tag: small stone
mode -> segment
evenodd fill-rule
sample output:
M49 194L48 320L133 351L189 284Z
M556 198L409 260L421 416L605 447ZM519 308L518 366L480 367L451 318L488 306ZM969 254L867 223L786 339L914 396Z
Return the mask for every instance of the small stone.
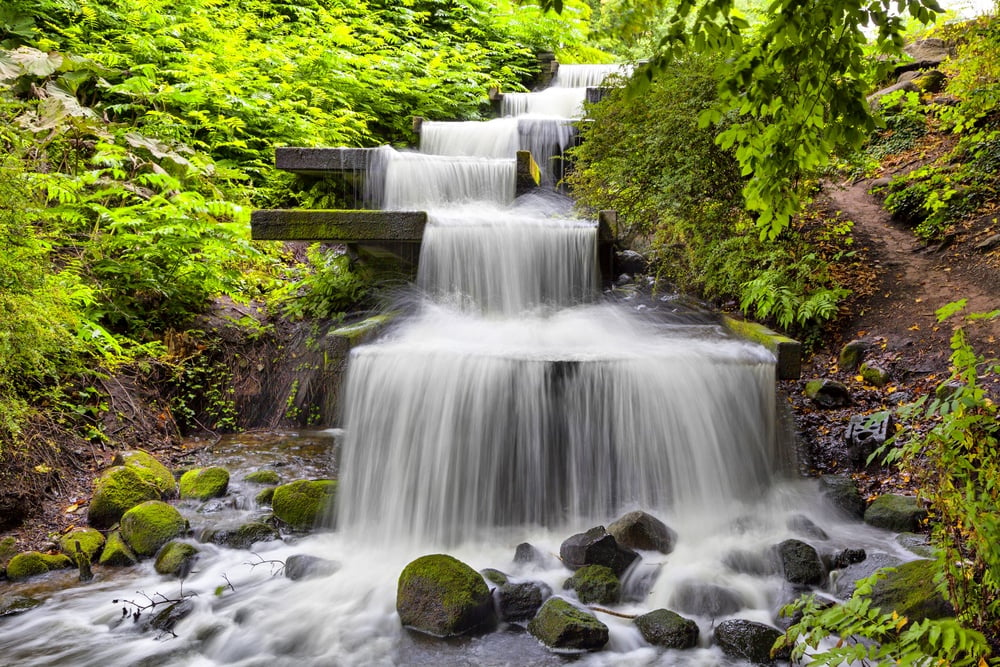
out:
M508 575L498 570L491 568L485 568L479 572L486 581L491 583L497 586L501 586L508 583Z
M645 640L653 645L673 649L687 649L697 646L699 632L698 625L693 621L666 609L658 609L635 618L634 622Z
M864 549L847 548L835 553L830 563L834 569L842 569L854 564L863 562L867 557Z
M846 475L822 475L819 479L820 487L827 501L850 517L861 519L865 511L865 503L853 479Z
M202 536L202 541L206 541L211 543L236 549L251 549L255 543L273 541L281 538L277 529L261 521L244 523L235 529L211 529Z
M327 576L334 574L340 569L340 564L335 561L305 554L296 554L286 558L284 573L287 578L295 581L308 578Z
M254 500L257 505L271 505L276 487L267 487L259 492L255 497Z
M838 359L838 366L841 371L852 373L859 367L865 355L872 347L872 342L864 340L853 340L842 346Z
M791 530L803 536L825 541L829 539L828 534L807 517L801 514L797 514L789 518L786 523L787 527Z
M105 543L105 537L101 532L93 528L85 527L78 527L59 537L59 548L62 553L74 559L77 551L76 546L79 542L80 549L90 560L94 559L100 552Z
M67 556L63 554L53 555L45 554L35 551L29 551L15 555L9 562L7 566L7 577L12 581L21 581L59 569L64 569L74 567L73 561Z
M134 565L138 562L138 558L133 551L126 543L122 537L120 531L116 530L111 532L108 536L100 557L98 563L103 566L120 567L126 567Z
M851 403L851 397L848 388L841 382L829 379L816 379L806 383L805 394L817 406L823 408L832 408L845 407Z
M529 620L536 614L545 599L549 597L551 592L548 586L534 582L524 582L522 583L507 583L499 587L496 592L498 609L501 620L508 622L516 622Z
M531 563L532 564L540 564L544 563L545 558L544 554L535 547L529 543L525 542L517 545L513 561L516 563L523 564Z
M877 387L883 387L888 384L890 379L889 372L882 367L866 363L862 363L859 371L863 381L870 385Z

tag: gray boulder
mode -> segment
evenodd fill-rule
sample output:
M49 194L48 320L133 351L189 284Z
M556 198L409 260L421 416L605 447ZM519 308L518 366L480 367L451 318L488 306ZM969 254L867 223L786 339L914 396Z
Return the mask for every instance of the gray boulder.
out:
M332 560L305 554L295 554L288 557L285 562L284 575L289 579L295 581L316 577L328 576L340 570L340 564Z
M775 642L783 633L772 627L759 623L743 619L734 619L720 622L715 628L714 635L716 642L727 656L748 661L755 664L773 664L776 658L786 660L790 657L790 648L784 648L777 655L772 656L771 650Z
M730 615L742 609L745 605L743 598L734 590L713 584L693 581L683 583L677 587L670 599L670 606L684 613L714 617Z
M469 566L448 555L434 554L421 557L408 564L403 570L398 581L396 607L403 626L434 636L445 637L461 635L492 625L496 619L492 596L482 576Z
M861 519L865 512L865 503L853 479L846 475L824 475L819 478L819 483L823 494L828 502L851 517Z
M565 565L571 569L575 570L587 565L603 565L610 568L619 578L639 556L635 551L621 546L613 536L607 532L603 526L598 526L586 532L574 535L563 542L560 548L560 557Z
M915 622L931 619L938 619L954 616L954 609L937 589L934 580L936 572L936 562L931 560L922 559L904 563L896 567L895 571L889 572L875 584L870 597L874 606L880 608L884 614L895 611Z
M546 646L557 651L593 651L602 648L609 639L609 629L593 615L574 606L562 598L550 598L542 606L527 627L529 632Z
M835 408L847 406L851 403L851 397L848 388L841 382L829 379L817 379L806 382L805 394L816 406L823 408Z
M782 569L785 579L793 584L807 586L821 586L826 580L826 570L815 548L808 544L799 540L789 539L777 545L776 550L782 565Z
M534 582L525 582L521 583L506 583L500 586L495 592L500 620L507 622L515 622L526 621L534 617L546 598L550 596L551 592L547 586Z
M699 631L697 624L693 621L666 609L658 609L635 618L635 624L646 641L656 646L674 649L685 649L697 646Z
M847 598L852 595L856 587L856 582L870 576L880 569L886 567L895 567L902 564L902 560L895 556L880 552L867 553L866 558L860 562L852 564L834 572L831 576L833 593L840 598Z
M885 494L876 498L866 510L864 516L864 521L870 525L899 533L918 531L922 523L927 516L927 511L916 497L894 494Z
M676 533L657 518L647 513L640 511L634 511L626 514L612 523L607 528L607 532L612 535L621 546L632 549L653 550L668 554L672 552L677 538Z
M246 523L235 528L221 529L211 529L202 534L201 540L207 542L236 549L249 549L258 542L266 542L280 539L279 531L272 526L262 522L257 521Z

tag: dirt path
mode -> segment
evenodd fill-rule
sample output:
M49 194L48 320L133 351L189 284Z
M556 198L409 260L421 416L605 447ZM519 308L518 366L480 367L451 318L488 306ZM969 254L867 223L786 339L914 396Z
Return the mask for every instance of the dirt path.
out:
M959 239L947 247L925 247L913 235L911 231L892 221L878 199L869 193L872 181L860 181L841 185L829 184L825 189L829 207L855 223L855 236L876 276L876 291L867 299L863 300L845 320L843 334L845 338L882 338L886 350L895 354L896 370L901 374L946 373L950 338L957 319L938 324L934 311L945 305L963 298L968 299L967 312L987 312L1000 308L1000 275L985 262L983 254L972 249L972 243ZM990 322L967 325L966 329L977 350L984 355L996 357L1000 351L1000 318Z

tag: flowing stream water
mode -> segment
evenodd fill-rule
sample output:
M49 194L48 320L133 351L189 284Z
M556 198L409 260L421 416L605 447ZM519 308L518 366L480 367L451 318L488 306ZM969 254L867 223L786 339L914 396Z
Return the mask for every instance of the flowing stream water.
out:
M395 582L406 563L422 554L446 551L474 567L503 569L517 580L543 581L559 596L568 573L555 556L531 565L513 563L514 545L528 540L546 554L557 554L562 539L638 508L658 516L677 532L677 547L670 555L648 553L626 582L629 598L616 608L627 615L667 606L695 619L701 628L700 648L681 652L650 648L628 620L601 614L612 635L606 650L574 659L585 665L733 665L711 643L711 629L721 618L738 617L774 624L777 608L791 595L781 576L764 566L769 548L801 530L803 516L822 526L828 536L816 545L826 554L847 546L899 554L885 534L844 519L824 504L812 483L794 478L793 451L777 417L774 358L760 346L729 337L712 322L637 313L635 308L599 299L596 222L574 218L558 198L526 197L514 201L512 150L522 147L519 118L472 125L461 123L425 124L421 153L387 153L383 203L386 208L430 211L418 274L421 302L379 340L351 352L342 430L294 436L228 438L202 455L233 471L232 493L225 501L181 504L194 526L238 523L265 514L243 476L259 467L275 467L286 478L339 476L337 517L328 531L255 545L255 553L198 543L204 554L183 582L155 574L149 561L125 570L100 569L90 585L70 585L71 573L53 574L18 586L18 594L43 596L46 603L14 618L0 619L0 663L16 665L482 665L563 664L568 658L552 654L516 625L482 636L447 641L425 639L401 629L395 610ZM122 600L177 598L189 594L194 610L166 634L122 618ZM341 567L333 575L297 582L280 576L280 563L295 553L337 560ZM740 602L738 612L707 612L692 592L723 587ZM546 126L565 127L567 117Z

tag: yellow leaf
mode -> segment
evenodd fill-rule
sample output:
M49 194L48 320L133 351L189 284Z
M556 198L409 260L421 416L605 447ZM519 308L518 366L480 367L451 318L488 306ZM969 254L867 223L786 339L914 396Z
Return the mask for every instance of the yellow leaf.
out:
M915 301L915 303L920 303L924 300L921 298L916 298Z
M53 469L49 466L45 464L39 464L34 467L34 471L39 473L46 474L52 472Z
M896 631L898 631L905 626L908 622L908 618L904 616L897 621L895 627Z
M68 514L74 512L79 509L79 505L75 503L72 504L65 508L64 513Z
M912 326L907 329L911 331L916 331L920 330L920 329L919 325L916 324Z

